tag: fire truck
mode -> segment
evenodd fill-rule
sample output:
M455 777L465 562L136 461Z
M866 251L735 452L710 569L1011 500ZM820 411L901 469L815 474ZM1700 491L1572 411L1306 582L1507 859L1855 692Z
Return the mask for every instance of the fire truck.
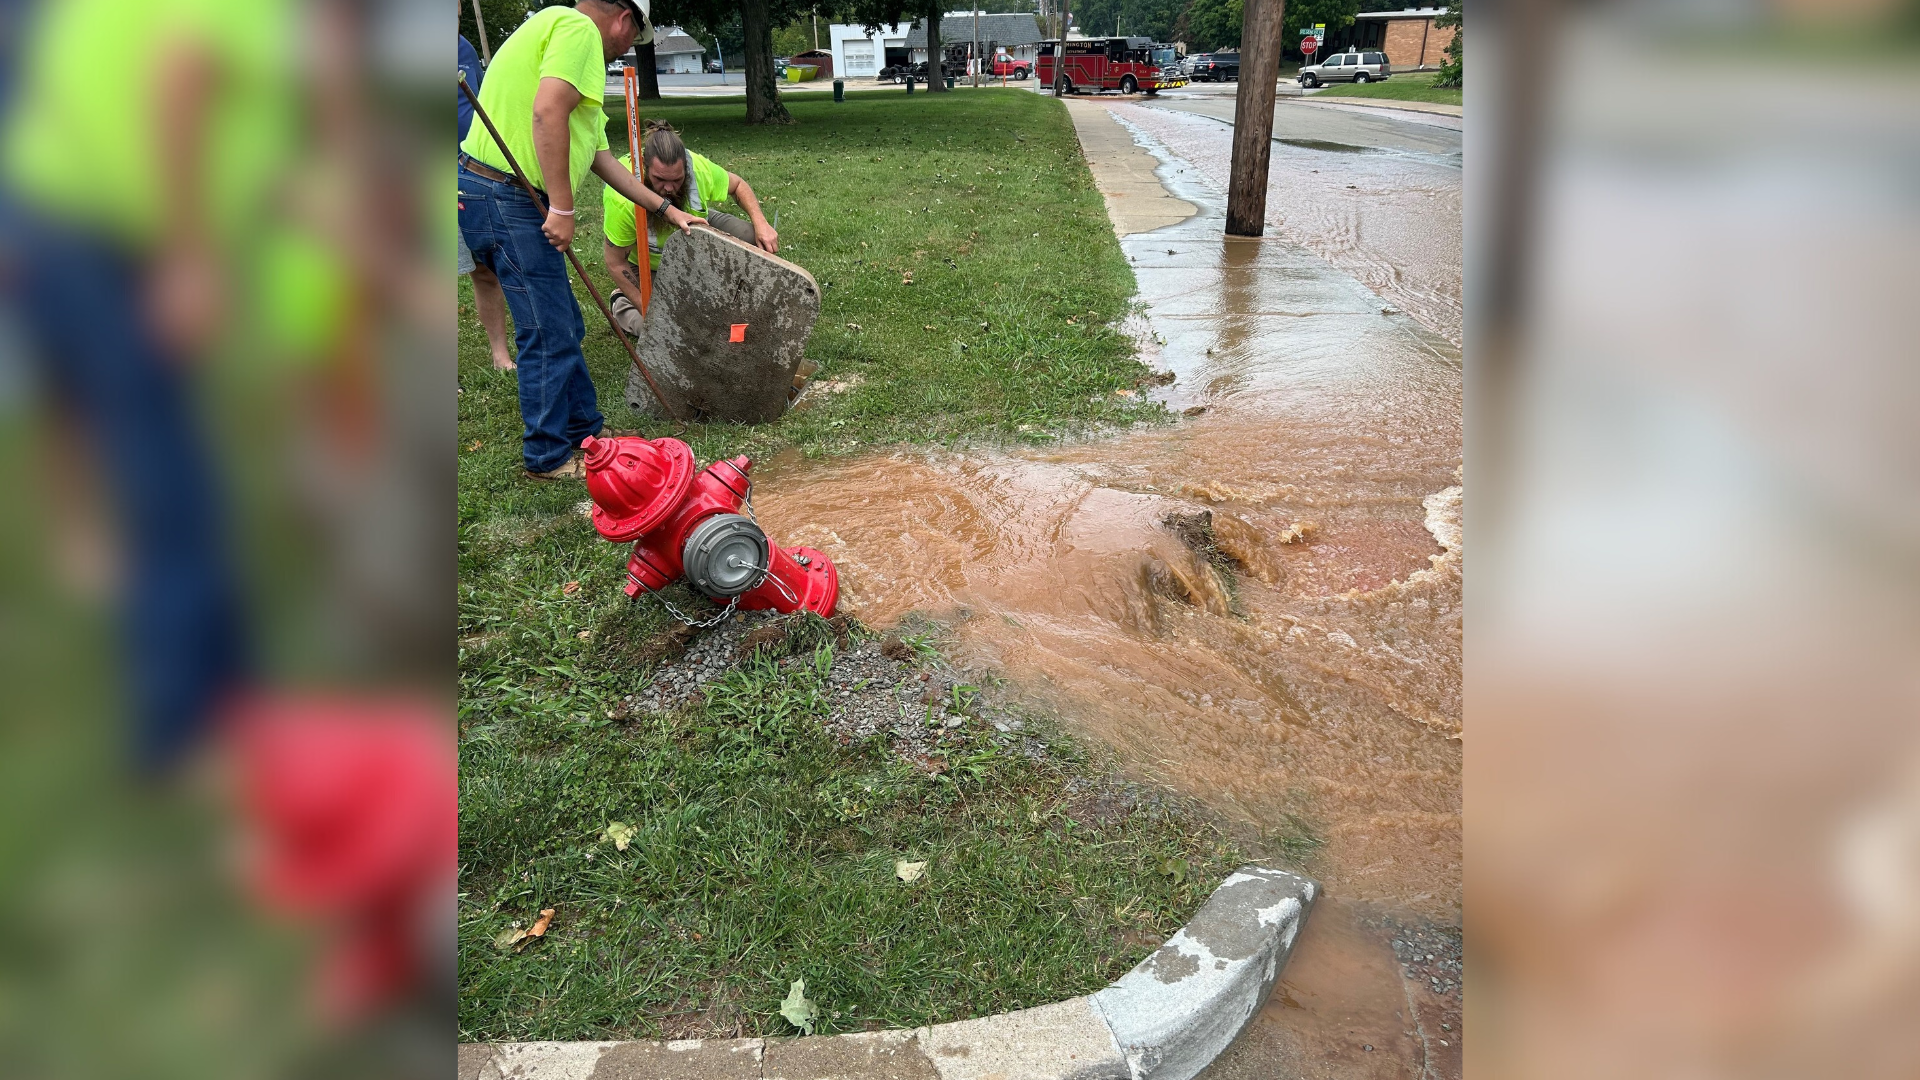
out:
M1075 93L1092 90L1117 90L1123 93L1145 92L1150 95L1162 90L1186 85L1187 79L1174 73L1177 56L1175 46L1142 37L1115 37L1069 40L1064 43L1064 64L1056 64L1062 43L1056 39L1040 43L1035 75L1043 83L1052 86L1056 93Z

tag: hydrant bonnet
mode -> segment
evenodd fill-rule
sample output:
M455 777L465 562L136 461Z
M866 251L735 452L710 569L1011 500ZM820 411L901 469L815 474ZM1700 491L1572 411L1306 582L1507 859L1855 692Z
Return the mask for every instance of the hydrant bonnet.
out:
M593 503L592 519L597 531L605 538L618 543L633 540L659 524L682 501L693 478L694 455L686 443L673 439L648 440L640 438L601 439L590 437L583 442L588 491Z

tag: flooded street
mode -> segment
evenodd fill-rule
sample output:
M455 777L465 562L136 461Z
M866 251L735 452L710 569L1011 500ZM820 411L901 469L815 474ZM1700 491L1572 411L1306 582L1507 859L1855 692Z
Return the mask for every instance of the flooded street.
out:
M1440 129L1425 137L1381 138L1358 120L1301 105L1281 105L1278 125L1270 161L1267 209L1268 235L1296 242L1367 285L1391 305L1405 311L1458 347L1462 341L1462 170L1460 152L1441 152ZM1189 102L1175 100L1153 105L1116 102L1109 106L1114 115L1160 142L1216 190L1225 191L1231 160L1232 125L1215 116L1181 111ZM1317 123L1299 123L1296 114L1305 115Z
M1159 170L1170 189L1202 211L1184 223L1123 239L1149 310L1154 364L1177 376L1163 396L1173 411L1205 406L1196 418L1082 445L999 453L906 455L764 469L755 498L770 532L827 551L841 568L844 608L879 626L919 610L954 625L959 659L991 668L1082 731L1117 749L1128 767L1203 800L1230 819L1272 835L1306 831L1326 841L1312 868L1333 894L1435 919L1458 920L1460 893L1461 368L1449 336L1387 306L1359 280L1291 242L1223 239L1218 195L1177 161ZM1195 550L1194 514L1211 513L1211 544ZM1168 520L1188 522L1184 541Z

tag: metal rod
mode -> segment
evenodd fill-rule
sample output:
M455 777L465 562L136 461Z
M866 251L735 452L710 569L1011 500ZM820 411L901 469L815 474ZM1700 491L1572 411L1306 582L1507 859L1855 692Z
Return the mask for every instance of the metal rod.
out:
M587 274L570 245L562 250L606 319L615 336L621 343L669 419L680 419L661 391L651 373L641 361L636 350L616 321L602 296ZM544 210L549 209L541 200L538 190L533 187L490 118L480 104L473 90L468 86L464 72L458 72L458 85L495 141L523 188L536 205Z

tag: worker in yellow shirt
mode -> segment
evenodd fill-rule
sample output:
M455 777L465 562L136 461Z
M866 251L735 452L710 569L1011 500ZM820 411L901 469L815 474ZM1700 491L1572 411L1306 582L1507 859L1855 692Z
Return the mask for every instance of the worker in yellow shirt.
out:
M746 243L753 244L773 255L778 249L778 234L767 220L752 189L744 179L686 148L680 136L669 124L651 121L641 143L642 177L647 187L676 207L706 219L707 223ZM630 334L639 335L641 296L635 250L639 242L635 203L608 184L603 193L603 262L620 292L610 305L615 318ZM647 215L650 266L658 269L662 241L674 228L657 213ZM746 212L746 219L713 207L724 201ZM631 168L631 156L620 159L623 166Z
M519 186L504 152L484 124L474 124L460 147L459 218L461 233L476 262L498 275L515 325L525 472L534 479L585 479L575 448L602 428L603 420L581 347L586 328L562 254L574 238L574 193L589 171L674 227L685 228L700 220L643 185L609 150L603 104L607 64L652 35L647 0L581 0L573 7L546 7L533 14L497 49L478 100L542 199L537 203Z
M64 485L73 484L71 444L85 443L116 513L115 534L126 562L119 600L127 697L137 764L156 773L178 763L248 676L239 573L231 555L223 492L200 419L194 375L224 338L256 289L277 186L292 161L295 98L282 56L297 16L286 0L62 0L37 5L0 129L0 305L12 309L49 395L80 430L48 440Z

